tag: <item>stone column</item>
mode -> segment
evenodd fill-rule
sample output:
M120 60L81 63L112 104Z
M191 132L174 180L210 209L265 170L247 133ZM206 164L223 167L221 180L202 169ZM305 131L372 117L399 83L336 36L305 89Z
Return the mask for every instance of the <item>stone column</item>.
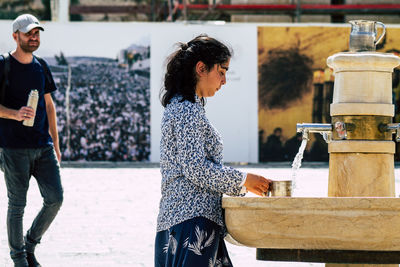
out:
M395 144L392 140L392 133L380 131L381 126L392 122L394 114L394 106L392 102L392 69L400 64L400 60L396 55L372 52L364 53L338 53L328 58L327 63L335 72L335 81L333 99L330 111L333 125L338 121L346 122L347 139L341 141L334 129L333 134L333 141L329 144L330 162L328 193L328 197L394 197L395 193L394 182L394 162Z
M346 122L347 136L346 140L341 140L335 130L333 130L333 140L329 145L330 160L329 165L328 197L395 197L394 162L395 144L392 140L392 133L381 132L382 126L392 122L394 114L394 106L392 102L392 69L400 64L400 60L396 55L372 52L364 52L362 53L338 53L328 58L327 62L329 67L333 68L335 75L333 99L330 109L333 126L337 121ZM362 265L326 264L327 267L346 266L382 266L380 265ZM399 266L397 265L384 265L388 266Z

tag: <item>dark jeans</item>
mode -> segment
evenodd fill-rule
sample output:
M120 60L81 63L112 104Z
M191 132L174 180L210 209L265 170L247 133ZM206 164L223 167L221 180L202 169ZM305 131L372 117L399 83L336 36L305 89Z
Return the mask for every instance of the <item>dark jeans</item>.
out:
M26 257L26 251L33 252L36 244L40 242L41 238L52 222L61 206L63 199L63 191L61 183L59 167L55 152L52 146L48 146L43 148L33 149L0 149L0 161L4 174L7 188L8 200L7 227L9 244L11 257L15 262ZM42 208L36 217L27 233L27 244L25 245L23 234L23 222L22 222L30 178L32 175L36 178L40 191L44 201Z

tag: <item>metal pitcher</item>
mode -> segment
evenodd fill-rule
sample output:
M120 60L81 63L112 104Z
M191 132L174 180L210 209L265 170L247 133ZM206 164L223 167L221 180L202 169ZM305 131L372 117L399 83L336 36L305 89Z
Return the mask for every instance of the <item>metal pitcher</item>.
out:
M350 52L376 51L376 46L381 40L384 36L386 32L386 28L384 24L380 22L375 21L361 20L353 20L348 22L351 24L351 29L349 47ZM377 25L380 25L382 28L382 32L378 39L376 38L377 34Z

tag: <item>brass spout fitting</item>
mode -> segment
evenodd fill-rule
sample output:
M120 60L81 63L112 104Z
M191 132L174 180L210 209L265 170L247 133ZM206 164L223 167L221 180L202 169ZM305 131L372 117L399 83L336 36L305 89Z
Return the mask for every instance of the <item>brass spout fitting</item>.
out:
M339 138L343 139L347 139L347 128L346 123L340 121L336 121L338 122L335 122L334 126Z
M381 124L379 125L379 129L381 132L385 132L396 133L396 142L400 142L400 123L391 123L387 124Z
M301 132L303 140L309 140L309 133L318 133L322 135L324 139L327 143L330 143L332 139L332 126L331 124L313 123L298 123L296 127L297 131L297 132Z

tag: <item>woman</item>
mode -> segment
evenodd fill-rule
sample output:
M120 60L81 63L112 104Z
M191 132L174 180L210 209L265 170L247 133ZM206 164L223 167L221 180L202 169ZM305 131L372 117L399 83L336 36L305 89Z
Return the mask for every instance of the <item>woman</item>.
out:
M260 176L239 171L223 165L222 160L222 142L221 137L205 116L204 103L204 98L213 96L226 82L226 72L228 71L231 53L225 45L218 41L205 35L200 35L192 40L187 44L180 44L180 48L169 57L164 82L164 89L161 93L162 97L162 104L165 108L161 127L160 162L162 181L160 208L157 224L157 232L155 248L155 266L188 266L192 267L217 266L232 266L224 242L224 222L221 202L223 193L233 196L237 196L248 190L260 196L268 192L270 180Z

